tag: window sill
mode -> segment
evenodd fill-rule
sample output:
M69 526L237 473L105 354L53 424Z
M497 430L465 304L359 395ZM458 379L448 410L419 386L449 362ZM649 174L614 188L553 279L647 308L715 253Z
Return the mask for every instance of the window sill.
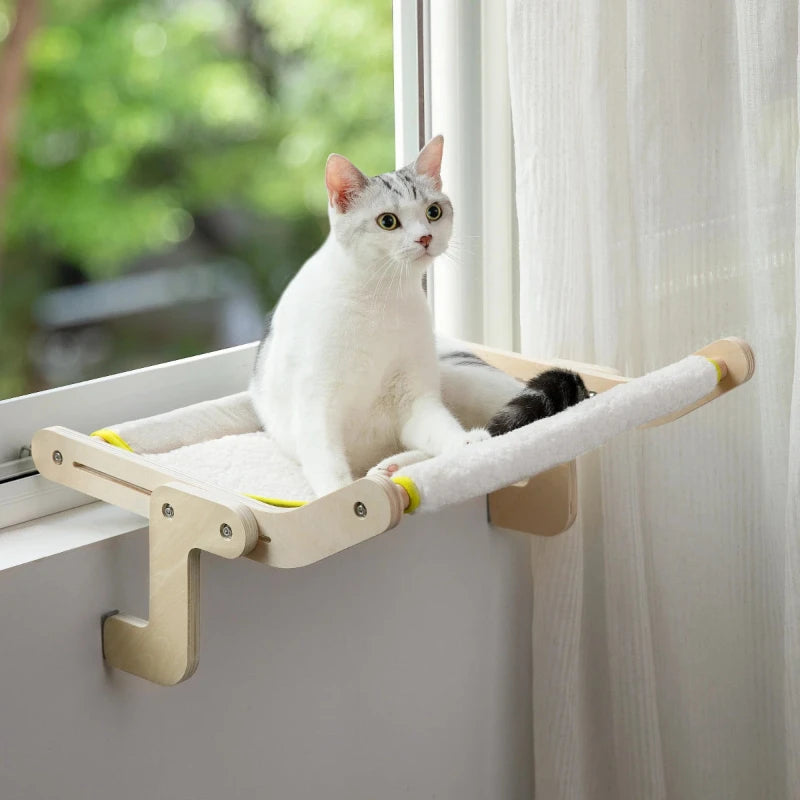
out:
M57 513L0 530L0 571L32 562L141 529L148 524L141 516L101 502L93 502L88 505Z

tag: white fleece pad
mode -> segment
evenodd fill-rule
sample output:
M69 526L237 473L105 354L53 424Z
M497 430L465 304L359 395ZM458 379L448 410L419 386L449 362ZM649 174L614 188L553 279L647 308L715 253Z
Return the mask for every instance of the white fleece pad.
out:
M265 432L252 432L225 436L192 444L164 453L149 453L141 457L161 466L169 467L187 475L232 491L286 500L307 501L316 498L298 464L285 456Z
M681 361L616 387L557 414L493 439L487 440L402 468L397 474L407 476L413 481L420 495L420 511L430 511L502 488L571 460L598 447L617 435L685 408L709 394L717 384L717 369L713 363L701 356L689 356Z

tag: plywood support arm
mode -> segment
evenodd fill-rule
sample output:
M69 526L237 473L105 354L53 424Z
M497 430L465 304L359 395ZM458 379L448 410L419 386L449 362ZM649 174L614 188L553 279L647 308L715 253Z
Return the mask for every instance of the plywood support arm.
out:
M199 559L201 550L226 558L236 558L250 552L258 541L258 525L248 507L231 500L229 495L211 496L207 492L179 482L171 482L155 488L150 496L149 558L150 564L149 621L119 613L106 617L103 624L103 651L108 664L162 685L174 685L191 676L197 667L199 619Z

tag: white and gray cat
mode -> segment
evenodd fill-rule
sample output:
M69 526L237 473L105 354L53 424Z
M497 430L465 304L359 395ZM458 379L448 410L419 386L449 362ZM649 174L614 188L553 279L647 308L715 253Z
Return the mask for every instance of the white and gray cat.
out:
M341 155L330 155L325 171L331 231L322 247L308 259L283 293L271 317L257 359L249 394L262 424L286 454L298 461L316 494L325 495L373 469L390 473L397 467L507 431L557 411L588 396L579 375L554 369L525 385L435 336L421 279L435 258L446 251L452 231L453 207L441 188L442 137L438 135L425 146L413 163L397 171L369 178Z

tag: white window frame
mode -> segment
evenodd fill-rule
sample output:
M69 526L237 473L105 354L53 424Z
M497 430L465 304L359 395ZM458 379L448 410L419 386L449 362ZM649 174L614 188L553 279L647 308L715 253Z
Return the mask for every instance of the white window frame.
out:
M507 57L505 4L485 0L469 4L458 0L430 0L430 109L433 132L445 135L444 185L454 204L454 253L458 265L446 259L436 266L435 322L438 330L453 337L511 350L518 342L518 318L515 299L516 256L512 129Z
M486 0L467 3L462 0L394 0L395 36L396 165L408 164L431 135L442 133L446 139L442 181L455 206L453 259L442 258L428 277L428 292L437 329L446 335L513 351L519 347L518 270L515 221L513 141L508 71L505 4Z
M396 164L408 164L433 133L443 133L446 140L443 179L456 208L454 236L467 246L459 248L459 267L442 263L427 283L437 328L448 335L513 350L518 338L514 312L513 151L507 81L504 3L464 3L459 0L393 0ZM146 416L244 390L248 384L258 344L253 343L12 399L0 401L0 464L16 459L38 428L59 425L87 433L106 424ZM35 475L0 484L0 529L89 503L92 499Z

